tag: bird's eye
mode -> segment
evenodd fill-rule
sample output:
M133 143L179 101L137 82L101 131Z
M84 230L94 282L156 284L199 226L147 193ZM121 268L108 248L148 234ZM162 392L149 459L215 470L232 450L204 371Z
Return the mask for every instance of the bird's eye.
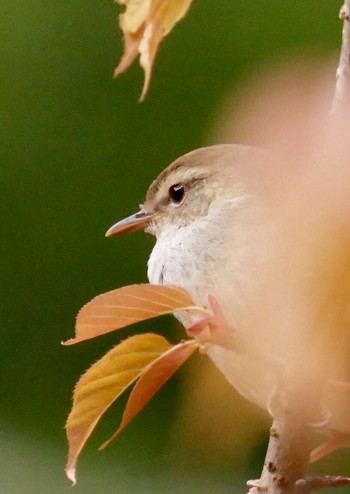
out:
M185 191L184 185L182 184L175 184L170 187L168 192L171 201L176 204L180 204L182 201L184 197Z

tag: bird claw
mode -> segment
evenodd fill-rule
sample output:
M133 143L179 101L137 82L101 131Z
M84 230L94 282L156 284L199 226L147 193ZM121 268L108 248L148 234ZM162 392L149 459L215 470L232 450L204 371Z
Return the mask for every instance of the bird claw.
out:
M308 424L309 427L317 429L323 429L327 428L330 424L332 416L330 412L327 410L323 410L323 416L320 417L320 420L318 420L314 422Z
M311 452L310 459L310 464L332 453L339 448L346 447L350 445L350 434L340 433L335 434L329 439L323 443ZM335 387L346 392L350 392L350 383L345 381L333 380L329 379L328 382L329 385ZM310 424L311 426L324 427L328 426L330 421L330 415L326 416L324 421L320 423L316 424Z
M195 338L200 342L200 351L206 354L209 344L213 344L221 346L231 350L237 351L238 344L237 343L237 336L226 320L222 309L216 297L209 295L208 298L210 308L212 314L204 317L196 321L186 329L188 336Z

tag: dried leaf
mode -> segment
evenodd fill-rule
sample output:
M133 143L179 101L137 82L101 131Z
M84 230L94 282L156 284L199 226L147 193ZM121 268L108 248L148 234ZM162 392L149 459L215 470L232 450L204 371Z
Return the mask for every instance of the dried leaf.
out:
M179 343L171 348L149 364L143 371L132 391L128 400L122 419L120 426L110 439L105 442L99 449L105 448L112 440L116 438L133 419L151 399L155 394L168 380L176 371L190 356L200 345L194 340L187 340Z
M96 297L83 307L78 314L76 322L75 337L63 343L65 345L71 345L133 324L141 321L172 313L178 310L186 310L195 309L198 311L205 311L199 307L195 307L192 299L188 293L180 287L144 284L131 285L102 294Z
M120 62L115 71L115 77L126 70L139 54L140 56L140 64L144 70L145 74L145 79L140 101L143 101L148 90L153 66L156 54L160 43L165 36L171 31L175 24L185 16L191 4L192 0L117 0L118 4L126 5L126 9L124 13L119 15L119 21L124 37L124 53Z
M66 471L67 476L75 485L75 471L77 459L83 447L102 415L123 392L140 377L147 366L173 347L164 337L154 334L143 334L131 337L121 342L91 367L79 380L74 391L73 406L67 421L66 429L69 446L69 453Z

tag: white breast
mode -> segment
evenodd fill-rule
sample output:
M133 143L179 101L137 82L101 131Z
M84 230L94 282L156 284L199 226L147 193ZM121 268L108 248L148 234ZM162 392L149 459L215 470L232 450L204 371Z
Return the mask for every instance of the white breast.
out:
M260 264L262 258L256 236L249 227L249 222L240 207L239 211L232 210L228 222L227 212L213 211L207 216L186 227L177 228L173 225L167 225L159 235L148 263L148 275L150 283L161 284L174 284L186 288L191 294L198 305L207 305L209 294L214 295L218 300L232 328L237 332L250 332L254 329L249 327L249 316L254 308L249 306L250 290L256 271L260 266L256 263L257 256ZM210 357L231 383L247 398L264 407L272 386L270 376L262 369L260 364L250 357L245 357L213 344L208 351ZM188 325L188 319L180 315L179 318L184 325ZM250 338L254 338L254 334L246 335Z
M214 264L219 252L219 241L211 235L203 220L201 225L181 227L180 229L172 227L168 229L159 237L151 254L148 264L148 276L151 283L162 284L175 284L183 286L190 291L198 303L205 303L206 295L208 288L211 292L216 283L215 276Z

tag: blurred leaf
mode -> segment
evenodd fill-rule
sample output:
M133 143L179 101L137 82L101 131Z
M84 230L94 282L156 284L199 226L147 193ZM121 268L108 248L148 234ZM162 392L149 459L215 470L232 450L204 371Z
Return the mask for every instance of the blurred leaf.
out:
M155 334L143 334L131 337L123 341L110 351L90 368L79 380L74 391L73 406L67 421L66 428L69 445L69 452L66 470L67 477L75 484L75 470L77 459L84 445L103 414L111 405L133 382L140 377L147 366L173 347L165 338Z
M350 443L350 434L344 434L335 432L330 438L315 449L311 452L310 457L310 463L313 463L341 448L348 447Z
M187 340L179 343L171 348L149 364L143 371L142 374L132 390L125 409L120 426L110 439L105 442L99 449L105 448L112 440L116 438L142 409L155 394L168 380L176 371L190 356L200 345L194 340Z
M100 295L93 299L81 309L77 316L75 337L63 343L65 345L71 345L133 324L141 321L172 313L176 310L185 310L194 309L195 304L189 294L183 288L172 286L142 284L123 287ZM205 309L195 307L199 311Z
M125 71L140 53L140 64L144 70L145 74L145 79L140 101L144 100L149 87L154 60L160 43L165 36L171 31L175 24L185 16L191 4L191 0L117 0L118 4L126 5L126 9L124 13L119 16L120 28L122 29L124 37L124 53L120 62L115 71L115 77Z

